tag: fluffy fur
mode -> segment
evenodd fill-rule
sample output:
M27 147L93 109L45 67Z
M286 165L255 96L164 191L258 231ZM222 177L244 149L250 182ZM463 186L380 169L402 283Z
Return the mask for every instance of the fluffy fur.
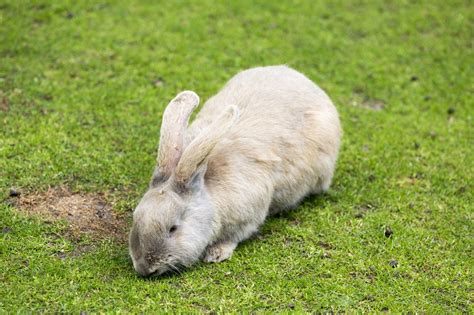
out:
M199 98L194 92L187 91L179 94L167 107L162 124L158 163L149 188L134 212L134 221L130 237L130 252L136 271L143 276L158 274L190 265L202 258L209 263L229 259L238 243L252 235L270 214L294 207L307 195L324 192L329 188L335 167L341 136L341 129L337 112L328 96L304 75L286 66L271 66L250 69L239 73L230 80L219 93L207 101L190 127L186 126L191 112L197 105Z

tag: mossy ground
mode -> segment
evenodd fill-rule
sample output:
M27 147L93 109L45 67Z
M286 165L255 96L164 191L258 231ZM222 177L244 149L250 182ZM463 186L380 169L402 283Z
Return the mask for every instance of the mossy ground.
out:
M472 313L473 219L473 54L472 50L473 8L471 1L338 1L325 4L313 1L126 1L4 1L0 2L0 186L4 202L0 203L1 240L0 245L0 312L49 311L85 312L216 311L370 311L446 313L459 312ZM298 209L268 220L258 237L239 246L231 260L220 264L200 264L178 276L151 280L137 277L128 257L126 244L112 241L70 240L65 233L67 222L44 223L41 218L26 217L7 199L11 186L26 194L44 192L50 187L66 186L77 192L107 192L115 197L114 211L128 215L146 188L154 166L161 114L166 104L179 90L194 89L204 100L213 95L233 74L248 67L286 63L304 73L327 91L339 110L345 134L332 190L326 195L307 199ZM384 231L389 226L394 233L386 238Z

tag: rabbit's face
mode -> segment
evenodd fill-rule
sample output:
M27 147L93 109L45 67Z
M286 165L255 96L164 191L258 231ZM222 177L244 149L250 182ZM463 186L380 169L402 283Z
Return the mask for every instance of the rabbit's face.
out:
M212 207L206 199L206 194L200 190L176 193L172 187L168 186L164 188L152 188L143 197L133 214L134 223L130 235L130 252L135 270L142 276L147 276L153 274L160 274L170 271L179 272L180 268L188 266L198 260L211 239L212 213Z

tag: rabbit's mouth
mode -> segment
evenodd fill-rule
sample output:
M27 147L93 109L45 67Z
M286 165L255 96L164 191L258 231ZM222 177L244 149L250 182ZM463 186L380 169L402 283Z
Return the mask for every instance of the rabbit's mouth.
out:
M160 260L150 265L147 264L141 259L137 261L133 260L135 270L137 271L140 276L145 277L150 277L161 276L167 274L171 275L175 274L179 274L183 272L186 266L179 261L176 257L169 255L166 260Z
M155 268L151 268L145 271L138 272L141 277L146 278L156 277L166 273L169 272L170 269L165 266L163 267L162 266Z
M184 265L173 263L164 263L156 268L155 270L150 272L146 277L169 277L177 275L182 273L184 269Z

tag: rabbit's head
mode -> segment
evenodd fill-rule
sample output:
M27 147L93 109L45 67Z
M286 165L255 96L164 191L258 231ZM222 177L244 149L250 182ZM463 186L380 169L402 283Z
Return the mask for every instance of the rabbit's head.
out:
M163 116L156 168L151 181L149 189L142 198L133 214L133 225L130 235L130 253L135 270L141 275L161 274L168 271L177 271L197 261L212 238L213 230L214 207L207 192L204 180L209 153L235 122L239 112L235 106L227 106L223 112L210 126L184 147L184 138L189 118L192 112L197 106L200 98L193 92L185 91L172 100L166 109Z

